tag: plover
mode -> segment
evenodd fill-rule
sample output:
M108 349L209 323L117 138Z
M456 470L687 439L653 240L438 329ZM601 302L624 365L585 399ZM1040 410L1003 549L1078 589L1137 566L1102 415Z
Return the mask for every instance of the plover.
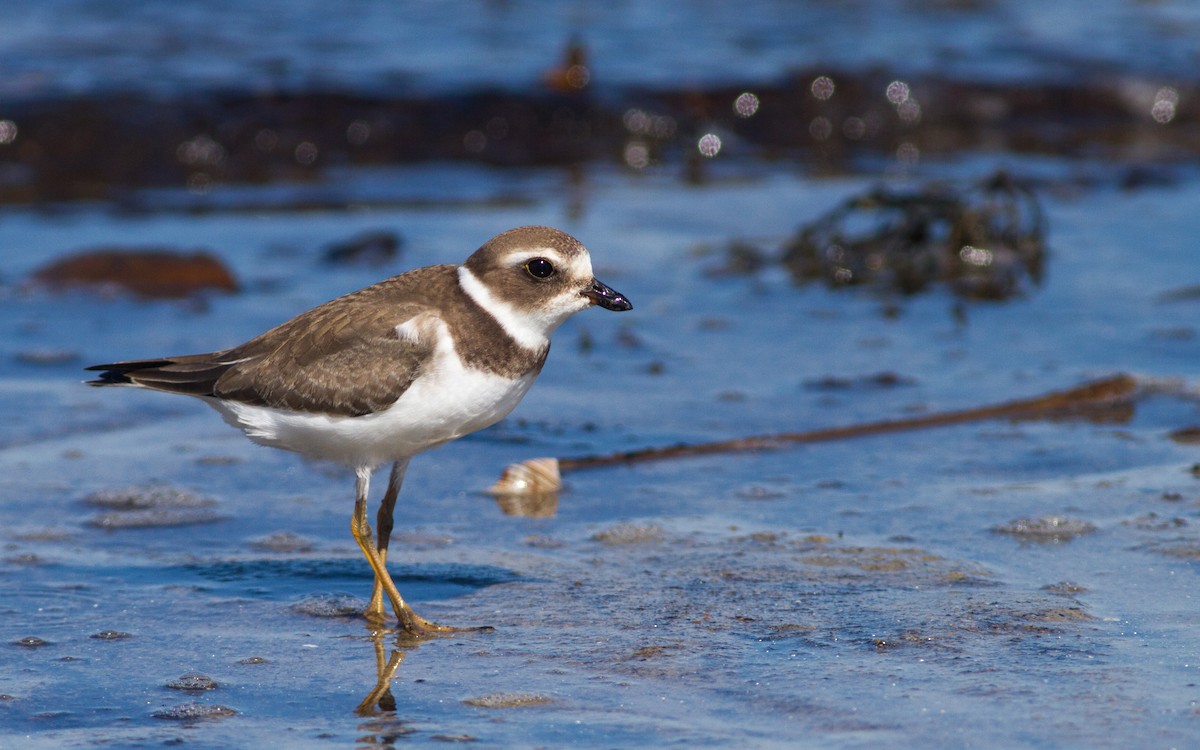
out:
M400 595L385 567L394 509L409 462L414 455L486 427L506 416L527 392L546 361L552 332L570 316L594 304L614 312L633 309L628 299L594 277L589 253L577 239L552 227L530 226L510 230L490 239L461 265L437 265L409 271L309 310L239 346L213 353L109 363L86 368L101 374L88 384L134 386L199 397L257 443L347 465L356 472L356 500L350 530L374 572L373 594L365 613L372 622L383 622L385 595L402 627L415 635L451 631L418 616ZM391 461L389 484L376 514L376 542L367 517L368 490L374 469Z

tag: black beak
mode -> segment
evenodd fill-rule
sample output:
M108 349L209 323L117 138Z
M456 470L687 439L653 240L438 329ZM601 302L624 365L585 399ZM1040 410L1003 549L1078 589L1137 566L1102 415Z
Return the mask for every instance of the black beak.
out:
M589 298L591 303L612 311L627 311L632 309L632 305L626 297L593 277L591 286L582 292L582 295Z

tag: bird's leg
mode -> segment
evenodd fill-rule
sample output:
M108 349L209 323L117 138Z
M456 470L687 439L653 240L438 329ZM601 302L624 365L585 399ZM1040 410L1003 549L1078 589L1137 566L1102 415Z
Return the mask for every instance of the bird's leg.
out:
M379 587L380 571L383 567L383 563L375 546L370 525L367 519L366 509L372 469L359 466L356 470L356 497L354 513L352 517L351 530L353 536L374 572L376 587ZM382 621L383 617L382 601L377 604L373 599L365 614L370 621Z
M395 506L410 459L406 457L395 462L392 467L386 492L382 500L376 517L377 541L377 549L381 563L386 567L386 563L390 537L393 527L393 515ZM383 619L383 585L381 580L376 576L367 615L375 619Z
M354 537L375 573L375 586L380 588L383 595L387 597L400 624L409 634L418 635L457 631L461 629L434 624L416 614L404 601L386 569L383 558L372 537L372 531L366 515L366 501L370 483L371 468L359 467L356 471L356 501L351 530ZM376 610L374 594L365 614L370 620L377 621L383 618L382 597ZM403 467L398 476L403 479Z

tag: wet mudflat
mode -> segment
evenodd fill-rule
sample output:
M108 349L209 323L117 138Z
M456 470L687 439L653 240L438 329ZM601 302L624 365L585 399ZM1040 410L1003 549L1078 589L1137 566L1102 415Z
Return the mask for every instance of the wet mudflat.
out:
M303 178L204 172L209 148L161 179L114 181L106 192L59 190L53 203L17 198L0 212L0 746L380 747L456 743L478 746L1035 747L1190 747L1200 742L1200 654L1196 629L1200 504L1196 234L1200 188L1185 126L1140 151L1109 141L1101 159L1084 148L1061 157L1013 146L928 157L930 140L870 148L823 170L722 129L724 146L710 158L672 141L658 151L625 123L622 137L648 148L558 164L485 165L469 159L302 165ZM494 626L493 631L414 643L362 621L371 575L349 534L353 482L346 471L252 445L202 404L170 395L84 388L82 366L111 359L213 350L239 342L313 305L410 267L459 260L499 229L552 223L589 245L600 276L634 300L631 315L581 314L560 328L544 374L515 413L497 426L414 460L398 510L391 560L398 587L422 614L440 623ZM1045 254L997 288L931 272L918 288L888 283L891 254L869 252L805 277L786 261L799 231L886 186L895 194L919 194L934 180L975 187L1000 169L1030 187L1044 217ZM814 444L568 471L557 496L497 501L483 492L508 464L920 416L1034 396L1120 372L1137 379L1137 396L1110 410L1040 419L983 421ZM114 287L57 289L33 280L39 270L80 250L118 246L207 252L229 268L237 290L158 300ZM1187 23L1188 9L1117 5L1048 36L1071 47L1097 23L1137 12ZM756 77L789 64L772 34L745 20L760 56L717 48ZM941 19L953 31L987 19L1025 28L1023 5L995 5ZM1019 257L975 246L955 256L979 270ZM169 96L197 83L172 71L227 75L183 64L163 67ZM1031 49L991 57L1000 74L1023 70ZM1141 81L1163 73L1101 49ZM10 170L5 185L28 198L32 171ZM435 87L452 90L466 74L445 65ZM62 53L61 81L78 82L79 60ZM641 84L636 68L613 67L616 84ZM589 47L603 61L615 32ZM383 79L387 56L367 55ZM1181 158L1148 158L1166 144Z
M793 286L782 271L749 278L710 274L705 249L741 233L740 209L755 205L764 226L788 227L798 205L818 213L867 183L764 176L680 190L673 180L600 173L588 181L585 216L570 218L554 174L535 179L522 208L210 217L7 216L5 233L63 248L111 235L179 236L220 248L253 292L195 304L10 291L5 300L4 414L3 721L6 741L45 747L64 743L240 745L284 740L303 746L473 739L484 745L647 744L1116 746L1153 734L1172 747L1197 738L1193 591L1200 548L1195 446L1168 436L1200 420L1195 402L1176 391L1139 397L1127 421L989 422L735 456L716 456L568 473L562 495L508 511L482 492L509 462L863 421L1017 398L1115 372L1195 382L1193 302L1163 296L1187 287L1189 211L1197 186L1130 193L1103 189L1046 204L1054 228L1055 270L1036 293L1013 303L975 305L956 316L950 293L905 299L887 316L877 295ZM352 616L369 591L369 572L348 535L351 484L345 472L252 446L201 405L155 394L95 391L78 385L77 365L121 352L193 351L240 339L313 302L371 281L377 269L322 265L321 247L364 226L403 227L411 265L457 258L464 242L518 221L556 222L587 238L603 273L641 305L628 321L582 316L561 329L550 364L531 396L504 424L414 461L393 558L402 591L434 620L495 626L496 632L409 644ZM216 687L188 691L169 686L190 673L207 677ZM19 355L50 346L72 354L44 362ZM504 189L504 177L471 172L470 179ZM402 659L382 691L376 682L392 658ZM1156 236L1154 262L1145 261L1145 236Z

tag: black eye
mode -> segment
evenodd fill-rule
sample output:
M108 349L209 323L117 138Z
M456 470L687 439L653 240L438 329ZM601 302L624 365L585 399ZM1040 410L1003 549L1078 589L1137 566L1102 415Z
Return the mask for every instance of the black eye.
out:
M544 258L534 258L525 264L525 270L532 276L539 279L546 279L553 275L555 271L553 264L548 260Z

